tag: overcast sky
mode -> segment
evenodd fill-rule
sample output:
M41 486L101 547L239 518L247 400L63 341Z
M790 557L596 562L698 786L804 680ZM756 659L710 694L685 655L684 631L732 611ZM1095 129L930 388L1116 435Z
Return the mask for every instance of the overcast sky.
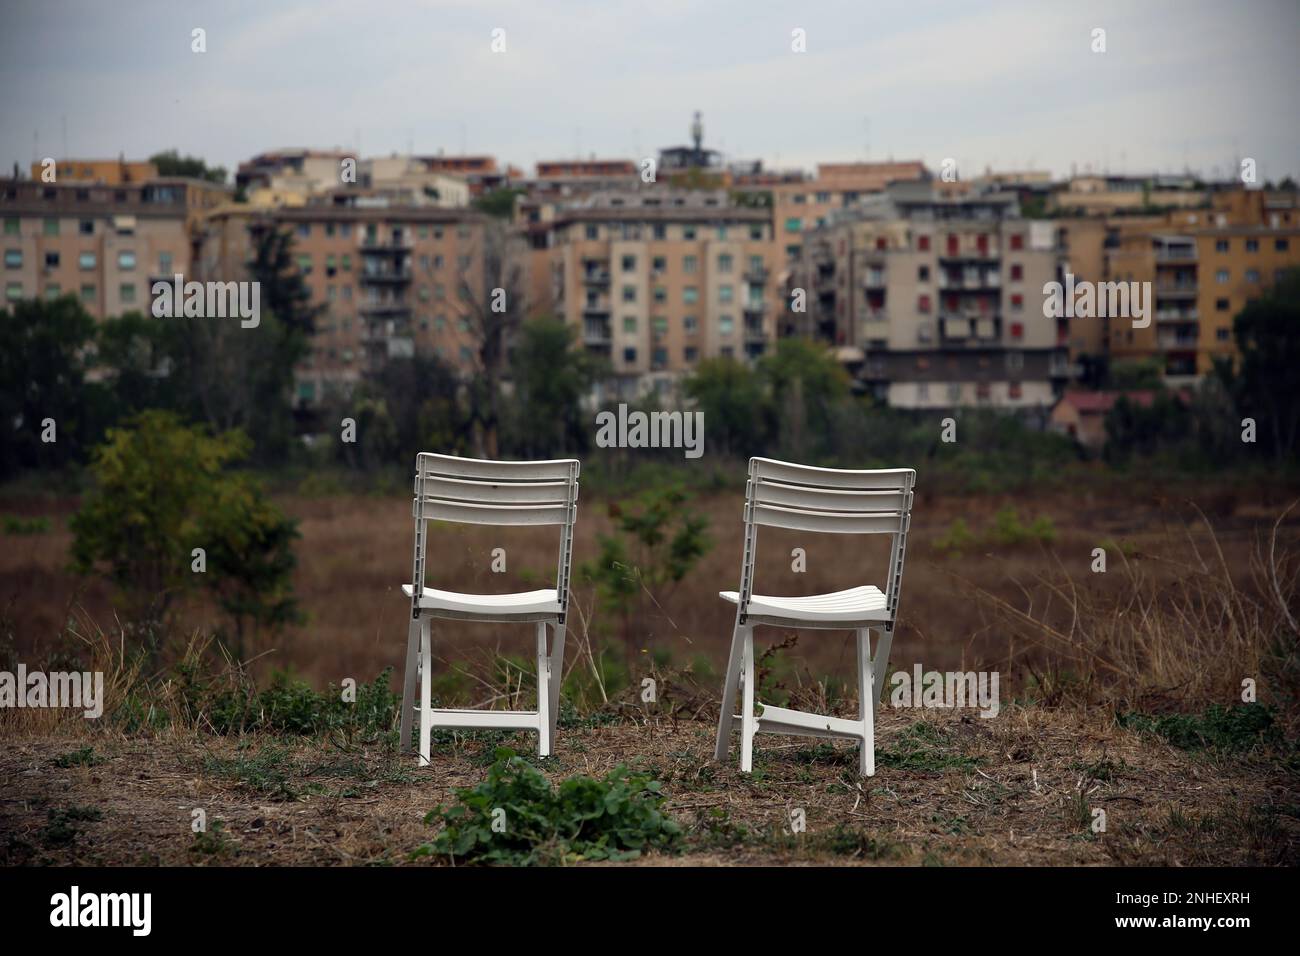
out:
M288 146L341 147L372 155L396 151L489 153L529 169L538 160L585 155L637 158L687 140L691 113L703 111L706 143L734 158L761 158L767 167L812 167L818 161L920 158L933 168L953 156L964 174L995 168L1131 172L1192 170L1228 176L1234 157L1254 157L1262 180L1300 173L1298 0L1063 0L768 2L761 0L408 0L222 0L5 0L0 15L0 159L5 169L46 156L142 158L172 146L230 168L259 151ZM190 52L192 28L207 30L207 53ZM1106 53L1091 52L1093 28L1106 29ZM791 52L793 29L806 30L807 53ZM506 53L490 51L493 28L505 29Z

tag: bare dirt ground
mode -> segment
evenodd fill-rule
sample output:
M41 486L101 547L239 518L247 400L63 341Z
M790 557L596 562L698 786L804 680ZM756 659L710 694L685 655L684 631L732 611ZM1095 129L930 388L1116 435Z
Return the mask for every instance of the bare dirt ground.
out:
M1211 758L1184 752L1088 713L1012 706L993 722L970 715L883 710L877 724L877 776L859 779L856 749L771 736L757 738L753 776L740 775L735 763L712 764L712 723L655 721L561 729L556 756L539 766L554 781L578 773L600 776L621 762L662 781L666 808L684 829L679 853L653 852L635 862L644 865L857 864L916 865L1294 865L1300 861L1300 827L1295 778L1275 762L1253 758ZM239 739L187 734L149 738L73 729L10 734L0 755L0 863L7 865L385 865L445 863L446 859L410 856L437 831L423 822L425 813L483 779L495 748L505 742L530 757L535 737L476 735L438 744L428 769L381 746L259 735ZM206 813L206 834L191 829L196 808ZM1105 811L1105 830L1095 830L1096 810ZM807 829L790 832L800 810Z

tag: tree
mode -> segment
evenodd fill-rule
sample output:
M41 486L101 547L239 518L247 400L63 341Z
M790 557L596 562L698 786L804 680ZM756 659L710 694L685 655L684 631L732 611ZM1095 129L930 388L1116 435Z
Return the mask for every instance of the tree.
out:
M175 148L151 156L149 161L157 167L160 176L169 177L181 177L199 179L221 184L226 183L227 171L224 167L209 167L201 158L189 156L182 157Z
M671 602L671 593L711 547L707 519L686 509L691 497L678 485L648 489L633 501L610 506L610 513L617 521L616 535L598 535L600 551L595 560L581 564L578 570L579 577L594 585L603 610L619 616L628 662L635 658L637 637L632 630L633 621L644 621L652 610L646 607L647 599L659 610Z
M729 357L702 360L683 383L683 391L703 413L711 445L728 454L744 456L764 448L768 440L771 410L759 376L749 367Z
M560 319L546 317L523 323L512 363L513 382L515 387L512 446L524 457L554 457L567 451L585 450L588 430L581 418L581 402L603 371L598 362L582 350L574 348L575 330Z
M826 447L831 437L835 409L849 397L849 376L827 348L807 339L789 338L778 341L776 349L759 359L758 370L765 383L776 414L782 450L801 461L812 449Z
M0 461L0 473L11 474L22 468L53 468L78 460L93 438L102 410L91 406L101 393L86 383L88 347L94 335L94 320L75 297L66 295L54 300L23 300L0 312ZM53 422L52 442L46 422Z
M1258 440L1278 460L1293 457L1300 448L1300 403L1296 400L1300 392L1300 269L1291 269L1261 298L1250 301L1234 320L1234 335L1241 357L1236 372L1225 368L1221 374L1242 416L1256 419Z
M131 624L138 626L151 656L156 656L167 613L178 595L201 587L210 589L234 617L242 645L243 618L278 627L292 618L291 573L294 563L290 542L296 535L296 523L282 516L249 478L227 472L227 467L247 454L249 441L238 431L213 436L183 423L174 413L154 410L142 413L108 432L106 442L96 449L91 466L96 486L71 520L73 567L84 575L100 567L119 590Z
M465 257L467 262L479 264L478 272L467 266L459 272L458 292L474 345L475 360L470 382L469 399L474 431L475 455L484 458L497 458L499 453L500 392L508 346L528 309L525 289L527 248L523 236L499 219L488 219L480 224L478 247Z
M472 203L472 207L490 216L507 220L513 219L516 197L524 194L524 190L518 188L502 187L491 191L474 199Z

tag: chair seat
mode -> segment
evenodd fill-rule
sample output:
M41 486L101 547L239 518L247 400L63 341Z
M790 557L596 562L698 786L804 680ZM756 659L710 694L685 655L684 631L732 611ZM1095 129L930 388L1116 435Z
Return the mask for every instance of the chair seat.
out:
M846 590L824 594L795 597L752 595L745 613L752 616L776 618L788 621L827 622L879 621L888 618L886 596L876 586L861 586ZM739 593L734 591L719 592L723 599L735 604L739 602Z
M444 591L425 587L422 592L419 604L420 608L469 615L481 615L495 618L520 616L557 615L561 612L557 592L554 588L524 592L493 594L472 594ZM414 591L410 584L405 584L401 587L406 596L410 597Z

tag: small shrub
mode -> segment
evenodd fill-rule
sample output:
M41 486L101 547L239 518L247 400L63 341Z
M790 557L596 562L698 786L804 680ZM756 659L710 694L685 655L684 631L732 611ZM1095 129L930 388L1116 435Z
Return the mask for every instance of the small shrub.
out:
M1155 734L1177 748L1190 751L1207 750L1229 753L1247 752L1261 746L1279 743L1282 739L1272 706L1260 704L1241 704L1226 708L1216 704L1199 714L1173 714L1153 716L1136 713L1121 714L1118 719L1119 725Z
M425 823L441 822L445 827L432 842L417 849L414 856L443 855L456 862L525 865L593 860L623 860L635 858L648 848L672 848L681 834L680 826L663 812L659 782L619 766L600 780L582 774L565 780L555 788L543 774L508 749L500 749L485 781L474 787L456 789L456 804L449 808L440 807L426 815Z

